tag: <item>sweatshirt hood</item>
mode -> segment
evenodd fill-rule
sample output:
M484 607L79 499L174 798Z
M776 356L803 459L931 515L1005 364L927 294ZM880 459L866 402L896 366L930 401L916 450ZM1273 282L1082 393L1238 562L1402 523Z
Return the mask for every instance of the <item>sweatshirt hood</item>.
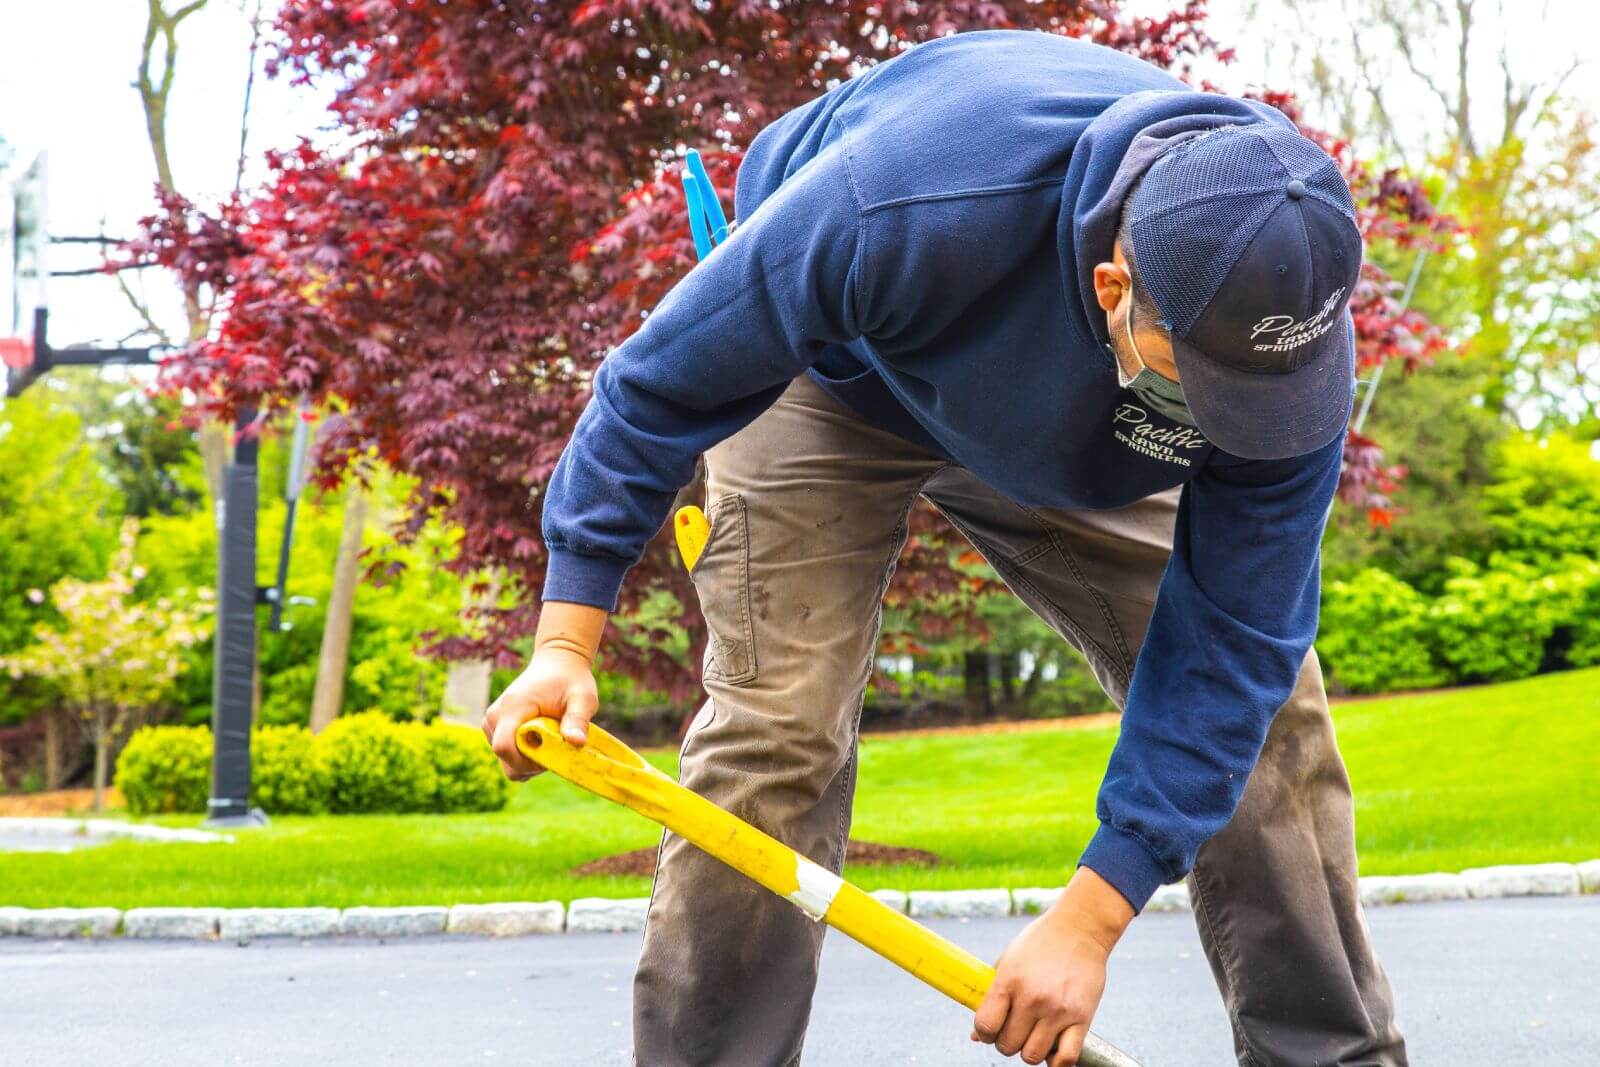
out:
M1126 193L1158 159L1173 147L1218 127L1272 122L1295 129L1293 122L1271 105L1209 93L1189 91L1145 90L1126 95L1092 120L1076 144L1064 182L1057 240L1067 313L1084 317L1091 335L1102 345L1110 343L1103 310L1099 307L1094 288L1094 266L1110 258Z

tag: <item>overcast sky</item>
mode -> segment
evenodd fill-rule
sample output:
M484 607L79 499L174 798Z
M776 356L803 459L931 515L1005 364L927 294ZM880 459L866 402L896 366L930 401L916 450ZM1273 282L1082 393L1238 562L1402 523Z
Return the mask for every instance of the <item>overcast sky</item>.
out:
M134 80L145 19L144 5L130 0L0 0L0 132L21 160L44 148L49 152L51 231L58 236L97 233L126 234L151 207L154 170ZM250 29L243 9L254 10L254 0L214 0L181 26L177 78L168 117L172 163L179 189L203 201L227 193L233 186ZM1305 39L1306 27L1271 16L1252 16L1249 0L1213 0L1212 31L1219 40L1237 46L1241 59L1217 78L1231 89L1259 83L1284 85L1289 76L1291 44ZM1506 0L1519 17L1510 21L1514 56L1534 70L1566 64L1576 48L1596 49L1595 0L1550 0L1545 22L1529 16L1542 6L1537 0ZM93 278L55 280L50 291L52 342L115 341L138 324L111 281ZM259 160L261 149L287 146L324 124L325 90L296 89L258 76L251 116L250 159ZM1424 127L1433 121L1421 87L1397 79L1391 106ZM181 329L182 314L170 284L152 271L143 282L163 321ZM1600 64L1591 64L1572 86L1588 100L1600 99ZM86 251L72 246L55 246L55 267L89 265ZM1342 0L1329 0L1320 32L1338 30ZM1164 11L1172 5L1162 0L1133 0L1136 11ZM258 163L246 171L246 183L262 174ZM1488 81L1483 95L1493 97L1499 86ZM269 14L278 0L265 0ZM1337 49L1326 57L1338 63Z
M98 234L128 235L139 218L152 212L155 169L135 81L146 18L145 4L129 0L0 0L0 132L21 162L42 149L48 151L50 230L55 236ZM179 189L204 202L233 189L250 35L243 4L253 13L255 0L214 0L180 26L177 71L167 124L171 163ZM53 280L49 294L52 344L115 340L138 325L113 282L92 278ZM323 125L324 97L257 76L251 115L251 156L259 161L261 148L294 144L298 135ZM148 296L159 303L162 319L181 335L182 311L172 286L158 272L149 272L143 282ZM52 250L55 269L93 265L95 254L84 248L56 245ZM259 163L245 177L262 175Z

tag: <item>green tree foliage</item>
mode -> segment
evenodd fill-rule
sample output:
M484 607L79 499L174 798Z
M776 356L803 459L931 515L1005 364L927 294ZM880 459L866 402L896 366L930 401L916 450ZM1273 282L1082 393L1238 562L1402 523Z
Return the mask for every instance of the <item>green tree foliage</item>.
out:
M134 559L139 524L131 518L122 523L119 548L102 580L92 581L64 577L50 587L49 600L64 625L35 624L33 644L0 660L0 667L14 677L33 676L54 685L83 727L95 751L95 808L100 808L112 750L137 723L166 697L184 666L179 652L202 641L210 613L209 590L181 590L172 598L137 600L134 590L145 575ZM45 595L34 589L28 597L42 603Z
M1509 439L1501 450L1496 479L1482 491L1481 508L1496 552L1545 571L1555 569L1569 556L1600 560L1600 465L1591 454L1591 446L1557 435L1548 437L1519 436Z
M1594 240L1594 226L1600 222L1600 151L1595 118L1575 101L1550 100L1525 130L1463 161L1453 210L1470 223L1465 254L1443 260L1434 283L1436 291L1451 293L1463 307L1460 322L1470 358L1483 372L1483 401L1488 410L1539 420L1546 429L1586 425L1591 437L1600 396L1600 364L1595 325L1600 318L1600 243Z
M431 631L446 636L462 625L456 611L462 600L462 582L438 562L451 556L453 535L435 522L424 527L412 543L400 547L388 533L406 489L396 478L380 475L373 484L376 542L366 563L375 576L364 580L356 593L344 706L347 711L379 710L396 718L425 718L438 711L447 665L421 653ZM342 492L307 489L297 508L287 593L312 600L310 604L289 604L285 610L286 632L267 631L263 611L259 636L261 699L258 721L273 724L306 724L342 522ZM209 515L204 509L152 518L147 522L140 553L153 589L179 588L215 573L217 532ZM281 497L288 447L282 434L264 439L261 456L262 480L257 581L264 586L275 582L286 509ZM207 721L210 714L211 649L196 649L177 701L192 722Z
M1407 474L1390 527L1376 527L1346 509L1334 509L1324 547L1324 573L1329 580L1350 580L1363 569L1377 567L1429 594L1441 593L1449 558L1482 552L1492 537L1479 499L1483 488L1495 481L1499 446L1510 431L1505 421L1476 402L1481 380L1476 370L1451 353L1425 375L1389 375L1384 379L1370 423L1390 454L1406 466Z
M1343 0L1331 14L1326 0L1251 0L1251 17L1259 32L1284 44L1267 58L1276 76L1300 87L1311 112L1333 122L1343 137L1416 175L1434 171L1428 184L1434 201L1464 224L1441 255L1428 260L1412 305L1452 333L1476 379L1475 400L1492 414L1544 430L1575 429L1585 439L1600 434L1600 350L1594 330L1600 307L1600 146L1593 103L1571 81L1586 59L1585 40L1526 34L1527 6L1452 0ZM1373 257L1399 278L1409 275L1409 263L1394 269L1379 244ZM1389 448L1388 454L1420 471L1423 462Z
M965 580L973 584L975 611L986 632L977 642L966 630L953 625L941 630L918 624L938 621L945 610L952 613L965 608L953 598L932 597L919 605L915 617L894 606L886 609L880 655L912 655L914 667L908 672L879 671L879 683L868 688L869 704L891 696L900 701L936 700L965 703L968 714L1002 713L1046 717L1087 714L1114 709L1081 655L1003 585L997 575L976 551L968 549L958 554L956 564Z
M147 395L143 380L128 377L119 367L95 375L87 368L63 368L52 372L52 385L57 385L63 402L79 415L87 439L97 447L103 470L120 492L124 514L135 517L186 512L199 506L205 498L204 474L194 432L182 424L181 404L173 397Z
M0 540L5 562L0 567L0 654L16 651L32 641L36 624L59 619L51 605L28 598L29 590L45 589L65 576L87 577L102 574L115 542L116 521L121 507L116 490L102 474L94 449L85 443L83 424L53 390L39 387L0 408ZM0 725L13 722L43 707L53 698L53 689L34 681L0 676Z

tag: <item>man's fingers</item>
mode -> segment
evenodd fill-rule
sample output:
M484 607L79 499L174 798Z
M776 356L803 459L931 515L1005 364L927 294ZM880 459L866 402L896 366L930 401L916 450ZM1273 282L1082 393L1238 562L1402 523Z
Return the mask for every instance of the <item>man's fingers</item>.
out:
M973 1040L993 1044L1004 1026L1010 1005L1009 995L995 986L991 987L975 1014L973 1028Z
M1088 1024L1071 1026L1061 1033L1057 1041L1055 1053L1049 1060L1050 1067L1076 1067L1088 1032Z
M598 700L595 692L586 688L576 688L568 692L565 710L561 718L561 732L564 738L573 744L581 746L587 741L589 723L598 711Z
M519 780L532 776L538 768L520 752L516 745L516 734L520 723L516 717L511 715L501 715L497 721L492 742L493 751L501 763L508 777Z
M1026 1064L1036 1065L1044 1063L1056 1045L1056 1040L1062 1029L1062 1024L1046 1016L1040 1018L1034 1025L1022 1046L1020 1053L1021 1058Z
M1022 1050L1034 1027L1037 1017L1034 1011L1025 1003L1019 1000L1013 1000L1005 1022L994 1042L996 1049L1006 1056L1014 1055Z
M503 774L510 780L518 783L527 781L541 772L537 770L531 772L526 772L514 766L501 759L500 764Z

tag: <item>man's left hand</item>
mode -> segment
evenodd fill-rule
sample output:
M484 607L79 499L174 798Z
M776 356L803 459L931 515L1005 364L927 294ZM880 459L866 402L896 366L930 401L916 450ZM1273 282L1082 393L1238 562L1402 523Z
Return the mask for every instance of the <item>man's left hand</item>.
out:
M1089 868L1080 868L1058 903L1018 934L998 960L996 979L975 1014L972 1040L993 1044L1005 1056L1020 1054L1024 1063L1068 1067L1076 1063L1104 989L1108 955L1135 913L1120 894Z

